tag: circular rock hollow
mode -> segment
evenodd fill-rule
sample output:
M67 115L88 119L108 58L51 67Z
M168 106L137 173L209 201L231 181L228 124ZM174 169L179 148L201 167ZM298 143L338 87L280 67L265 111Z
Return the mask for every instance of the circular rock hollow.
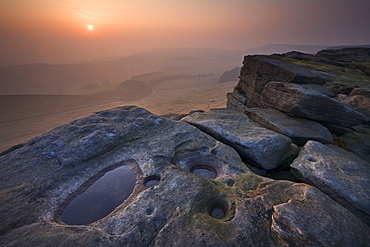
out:
M199 165L195 165L190 168L190 172L197 175L201 176L208 179L213 179L217 177L217 172L213 167L208 165L198 164Z
M208 214L212 217L216 219L221 219L225 218L225 217L227 213L227 208L223 202L218 202L211 204L211 205L208 209Z
M316 162L317 160L313 157L310 156L306 159L311 162Z
M159 176L148 176L150 177L146 177L144 180L144 186L147 188L149 188L159 184L160 178Z

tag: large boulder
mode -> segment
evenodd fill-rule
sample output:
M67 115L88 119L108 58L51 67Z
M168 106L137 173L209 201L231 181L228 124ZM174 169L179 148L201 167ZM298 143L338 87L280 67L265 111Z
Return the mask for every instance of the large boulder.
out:
M305 88L298 84L294 83L271 81L263 89L262 93L261 93L264 104L270 107L301 117L313 120L332 125L336 125L348 127L365 122L366 118L364 115L354 110L332 98L329 97L316 91Z
M298 156L291 165L292 171L299 179L312 185L319 189L336 201L348 209L368 225L370 225L370 209L369 205L370 197L370 164L358 158L354 158L350 156L334 150L318 142L313 141L309 141L303 148Z
M8 152L0 157L0 210L2 217L0 223L0 245L5 246L204 246L284 246L293 244L299 246L365 246L370 240L370 228L343 207L315 188L306 184L272 180L255 175L248 170L234 149L223 144L189 124L163 119L137 107L122 107L106 111L102 111L60 127ZM108 211L103 211L114 199L118 197L122 201ZM97 211L104 214L81 223L82 216L96 215Z
M245 93L247 100L244 104L249 107L265 107L265 105L261 99L261 93L266 84L271 81L279 81L303 84L315 84L322 85L332 78L333 76L324 72L317 71L294 64L282 61L270 56L252 55L254 56L246 56L243 62L244 66L241 68L240 79L234 91Z
M182 120L193 125L222 142L236 149L241 156L253 164L268 170L276 168L281 164L282 158L289 148L292 142L290 138L273 131L260 127L255 126L249 118L244 114L238 111L231 109L213 109L208 112L195 112L183 118Z
M272 109L249 108L245 111L249 118L269 129L287 136L291 138L296 145L302 146L309 140L315 140L324 143L332 143L333 139L331 133L324 126L317 122L291 116L288 115L280 111Z

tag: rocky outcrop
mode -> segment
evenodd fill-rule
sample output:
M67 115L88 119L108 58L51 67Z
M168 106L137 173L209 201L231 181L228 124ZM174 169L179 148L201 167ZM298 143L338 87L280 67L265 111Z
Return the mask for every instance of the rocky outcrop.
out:
M254 126L247 116L241 112L230 109L213 109L208 112L195 112L182 119L182 121L188 122L220 141L232 147L237 150L241 157L254 164L267 170L273 169L281 165L281 159L288 150L292 142L291 140L285 136L264 128Z
M303 181L309 183L322 191L341 204L352 212L366 223L370 225L370 208L369 206L370 196L368 192L365 188L370 188L370 164L360 159L356 159L343 155L343 152L339 153L330 148L325 146L319 142L309 141L302 149L297 159L291 165L294 174Z
M339 93L343 93L358 87L353 80L358 79L360 84L370 81L370 77L360 71L352 69L353 64L347 64L347 60L336 61L319 55L312 55L293 52L281 55L276 54L268 56L256 55L245 57L243 63L238 84L235 88L233 93L228 95L228 107L238 109L244 111L246 107L253 108L272 108L301 117L331 125L336 125L350 127L367 121L363 111L365 107L363 102L367 102L367 95L357 96L351 95L349 99L344 99L344 96L339 96L336 100L334 97ZM366 50L360 54L366 60ZM358 64L356 58L352 63ZM351 82L346 87L347 81ZM352 103L356 100L356 104Z
M327 73L316 71L294 64L285 62L272 57L257 55L252 56L246 56L243 62L244 66L242 67L239 82L235 89L236 92L244 94L247 100L244 104L248 107L260 107L265 108L266 106L262 100L262 92L267 83L274 81L289 82L303 84L314 84L323 85L334 76Z
M2 217L0 224L0 244L4 246L197 246L288 246L293 244L299 246L365 246L370 240L370 228L348 210L317 189L307 184L273 180L253 174L244 164L235 150L184 121L176 122L156 116L141 108L129 106L99 112L57 128L0 156L0 210ZM75 201L83 201L77 208L77 212L89 211L94 212L113 200L105 198L119 196L121 203L90 223L71 223L63 216ZM80 213L75 213L75 218L80 217Z
M275 131L291 138L296 145L302 146L309 140L314 140L318 141L322 143L332 143L333 139L331 133L322 125L317 122L291 116L277 110L270 109L252 108L247 108L245 112L249 118L267 128L271 130Z
M276 59L273 57L257 55L250 56L246 56L243 63L243 67L241 73L241 80L245 79L249 80L252 77L259 77L263 80L268 81L274 80L288 82L303 84L317 84L322 85L326 83L327 81L333 77L333 75L324 72L312 70L298 65L286 62Z
M255 122L265 127L289 137L297 144L304 147L297 158L291 165L293 174L303 181L315 186L350 210L369 225L370 214L366 202L368 198L363 194L369 194L368 176L369 172L366 167L370 166L366 161L369 161L370 140L369 121L370 112L368 105L370 101L369 86L370 78L367 72L370 60L369 49L365 48L322 51L315 55L292 52L267 56L254 55L245 57L239 81L233 92L227 95L227 106L238 110L246 114ZM277 173L258 173L267 176L276 178L289 171L283 169ZM335 151L324 146L325 142L337 145ZM316 157L305 161L308 153L314 153Z

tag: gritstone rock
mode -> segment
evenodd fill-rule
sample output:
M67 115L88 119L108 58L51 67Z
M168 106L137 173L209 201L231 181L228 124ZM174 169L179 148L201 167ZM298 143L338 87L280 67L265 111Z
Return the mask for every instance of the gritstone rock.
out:
M273 131L260 127L256 127L246 115L238 111L231 109L213 109L208 112L196 112L185 117L181 120L192 124L213 137L230 146L235 148L241 156L250 162L267 170L276 168L280 165L279 160L287 151L292 142L290 138Z
M293 173L303 181L312 185L319 189L344 206L369 225L370 223L370 208L369 204L370 198L369 190L370 186L370 164L358 158L355 159L347 155L343 155L343 152L338 152L318 142L313 141L309 141L302 149L298 157L291 165Z
M324 143L332 143L333 139L331 133L322 125L317 122L312 121L287 115L277 110L269 109L251 108L246 109L246 114L253 120L265 127L272 130L287 136L291 138L296 145L302 146L309 140L315 140Z
M0 245L5 246L211 246L287 246L293 244L299 246L364 246L370 242L370 228L346 209L312 186L286 181L276 181L253 174L244 164L235 150L185 122L175 122L158 117L141 108L129 106L99 112L57 128L5 154L0 157L0 210L2 217L0 224ZM97 177L102 177L122 166L129 167L136 175L136 182L133 191L125 201L102 218L86 225L69 225L62 222L60 216L72 200L91 188Z
M304 88L300 84L273 81L268 83L263 89L262 93L261 93L264 104L270 107L292 114L309 119L329 124L348 127L365 122L366 117L362 114L327 96L316 91Z

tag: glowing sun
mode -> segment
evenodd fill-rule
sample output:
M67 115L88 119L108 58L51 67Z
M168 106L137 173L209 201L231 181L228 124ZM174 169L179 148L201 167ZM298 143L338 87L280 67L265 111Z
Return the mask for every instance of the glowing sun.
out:
M87 24L87 29L91 31L92 30L94 29L94 26L89 24L88 26Z

